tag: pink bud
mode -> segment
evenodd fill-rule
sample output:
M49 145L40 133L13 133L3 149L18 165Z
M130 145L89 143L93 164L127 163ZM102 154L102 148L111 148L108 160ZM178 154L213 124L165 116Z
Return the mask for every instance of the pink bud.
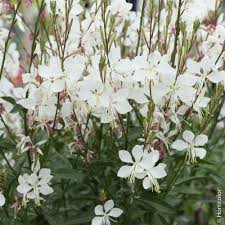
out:
M159 147L160 159L160 160L164 158L165 150L163 141L160 141Z
M89 163L93 160L94 154L94 152L90 150L88 150L86 158L87 162Z

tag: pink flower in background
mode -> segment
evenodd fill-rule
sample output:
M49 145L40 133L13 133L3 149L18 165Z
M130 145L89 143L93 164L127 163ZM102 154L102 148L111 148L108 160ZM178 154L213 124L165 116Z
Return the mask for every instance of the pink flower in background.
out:
M31 0L24 0L26 6L28 7L32 6L33 1Z
M86 158L87 162L89 163L93 160L94 154L94 152L90 150L88 150Z
M0 3L2 3L2 11L3 15L4 13L8 13L11 9L10 4L9 6L8 0L0 0Z

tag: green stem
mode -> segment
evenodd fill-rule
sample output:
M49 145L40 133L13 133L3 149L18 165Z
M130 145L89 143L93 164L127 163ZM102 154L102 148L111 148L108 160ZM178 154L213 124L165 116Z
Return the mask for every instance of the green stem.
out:
M138 54L140 44L141 36L141 32L144 19L144 15L145 11L146 0L143 0L142 8L141 15L140 23L138 33L138 41L136 49L136 57Z
M43 0L42 0L38 15L37 20L36 18L35 26L33 34L32 45L31 50L31 54L29 66L29 72L30 72L34 56L35 49L36 47L35 42L37 38L38 34L38 27L41 14L44 9L45 5L44 3L46 2ZM38 6L38 1L37 4Z
M19 1L17 5L16 9L14 9L14 13L13 18L8 34L5 44L4 50L2 63L1 65L0 76L0 81L3 73L4 65L6 58L7 50L9 42L9 41L11 38L11 33L16 22L16 18L17 12L21 4L21 1Z
M172 188L174 184L179 176L180 173L183 167L185 161L185 157L180 163L177 169L176 170L176 171L173 177L169 183L169 185L168 185L166 190L164 194L164 197L166 197L169 192Z
M178 9L177 17L176 22L176 32L174 42L173 53L172 51L171 62L172 66L175 67L175 61L177 50L177 45L178 39L180 32L180 22L181 12L181 8L182 0L179 0Z
M16 171L13 169L10 163L2 150L0 152L2 156L6 162L10 169L13 173L15 175L17 175Z
M9 136L14 143L17 144L17 143L11 132L9 127L8 126L5 122L1 114L0 113L0 118L7 131L9 135Z
M130 114L128 111L127 116L126 130L125 139L125 149L129 148L128 147L128 136L129 128L130 118Z

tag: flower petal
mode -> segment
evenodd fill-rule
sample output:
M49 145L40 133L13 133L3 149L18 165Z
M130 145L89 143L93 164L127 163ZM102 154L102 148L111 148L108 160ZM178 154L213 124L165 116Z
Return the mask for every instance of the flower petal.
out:
M109 216L117 218L116 217L122 216L121 215L123 212L124 211L118 208L113 208L108 214Z
M98 205L96 206L94 212L95 210L95 214L99 216L99 215L103 215L104 214L103 207L102 205Z
M17 187L17 191L22 194L27 194L32 188L32 187L25 183L23 183L18 186Z
M185 73L185 74L178 76L177 81L180 85L181 84L189 86L193 86L199 79L199 77L188 73Z
M114 104L115 107L118 113L123 114L125 114L131 111L132 109L132 108L128 101L124 100L125 101L119 101L115 103Z
M197 156L201 159L205 158L206 154L206 150L203 148L194 148L194 149L196 156Z
M120 150L122 151L119 151L119 157L121 160L122 161L128 163L133 163L132 157L131 156L129 152L124 150Z
M109 200L104 204L104 208L106 213L110 211L114 206L114 201L113 200Z
M143 158L141 162L141 164L145 169L150 170L155 164L159 159L159 151L155 150L153 151L152 151L148 154L144 154Z
M61 92L65 87L65 80L63 79L59 79L57 80L56 80L53 82L51 87L53 92Z
M162 178L166 176L167 174L165 170L166 166L166 164L162 163L158 164L155 168L154 166L150 171L151 175L156 178Z
M212 74L208 76L208 78L212 83L216 83L216 84L222 81L225 81L225 71L217 71L219 72L212 73Z
M126 166L122 166L119 170L117 174L117 176L122 178L126 178L130 176L132 170L132 166L130 166L124 165Z
M94 217L92 220L92 221L91 225L102 225L103 217Z
M133 147L132 152L133 157L134 155L135 161L140 161L143 155L143 148L139 145L137 145Z
M31 174L28 180L29 184L32 184L30 185L35 184L36 184L38 180L38 178L36 174L34 173L35 174Z
M194 144L197 146L204 146L208 141L208 136L203 134L198 135L195 139L194 142Z
M53 188L52 188L48 185L44 185L39 188L40 193L44 195L48 195L54 192Z
M188 142L188 143L192 143L194 139L195 136L194 135L191 131L186 130L183 132L183 136L184 140Z
M150 189L148 188L152 187L152 185L148 177L145 177L143 181L143 185L144 189Z
M0 207L2 207L5 203L5 198L0 192Z
M183 151L183 150L188 148L189 146L187 143L182 140L176 140L176 141L172 143L171 148L174 149L178 150L179 151Z
M195 74L198 73L199 75L201 67L199 63L191 59L188 59L187 62L187 67L188 71Z

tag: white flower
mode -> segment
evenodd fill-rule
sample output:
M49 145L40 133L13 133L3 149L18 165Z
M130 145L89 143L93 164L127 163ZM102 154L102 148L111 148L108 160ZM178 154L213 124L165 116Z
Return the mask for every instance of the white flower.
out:
M1 192L0 193L0 207L4 206L5 202L5 198Z
M104 91L101 97L101 107L103 108L101 111L101 121L102 123L106 123L110 122L116 118L117 118L117 113L121 114L125 114L132 110L132 108L128 101L128 95L129 93L127 89L121 89L114 93L113 91L107 90Z
M198 113L199 118L202 118L204 109L205 109L210 101L210 98L206 97L201 93L196 100L193 105L193 109Z
M145 170L146 176L143 181L143 187L146 189L152 188L152 192L154 190L159 193L160 192L159 187L159 185L157 179L159 179L164 177L168 174L165 172L166 164L162 163L159 163L156 167L155 165L158 160L160 155L159 152L160 151L154 150L148 154L143 157L142 162L141 161L142 166Z
M92 221L92 225L111 225L110 220L115 222L117 222L110 217L116 218L120 216L124 212L119 208L114 208L114 204L113 200L109 200L104 204L104 208L102 205L98 205L95 207L95 211L96 217L94 217Z
M44 64L38 66L38 71L41 77L46 81L48 81L50 89L54 92L60 92L65 89L72 88L73 84L78 80L79 80L81 76L85 66L85 59L83 56L77 55L78 56L68 58L64 63L64 70L65 68L64 72L61 67L61 62L59 58L54 56L49 59L49 61L48 65ZM75 64L76 66L76 70L73 69Z
M153 99L156 104L160 102L164 97L165 99L170 101L170 105L172 109L173 108L177 106L180 100L185 103L189 105L190 105L194 102L196 90L192 87L197 81L197 77L191 74L182 74L177 76L177 73L175 69L171 67L168 63L162 62L158 67L158 68L160 75L160 80L161 82L156 85L152 87L152 94Z
M130 164L132 165L126 165L121 167L117 175L118 177L127 178L129 178L132 184L135 180L135 178L141 179L145 179L143 181L143 187L146 189L150 188L150 187L157 192L159 192L159 185L157 179L165 177L167 175L165 171L165 169L166 165L163 163L159 163L156 167L155 165L156 163L159 159L159 151L155 150L153 150L149 153L147 150L143 150L143 146L136 145L132 150L132 154L135 161L133 161L131 154L127 151L123 150L119 151L119 156L121 160L122 161Z
M191 59L188 59L187 62L187 69L190 73L195 74L196 74L201 77L199 77L200 89L207 78L209 80L213 83L217 84L222 81L225 81L225 71L218 71L218 66L220 65L215 65L215 62L211 59L207 57L205 57L199 62L197 62Z
M48 195L54 192L54 191L49 185L50 181L53 177L51 174L51 170L46 168L44 168L40 169L40 164L38 160L36 164L37 165L32 164L33 172L31 175L27 174L27 173L22 176L20 175L18 179L19 184L17 187L17 191L22 194L23 194L23 203L25 204L31 200L35 200L35 204L40 205L40 201L45 199L43 199L40 195Z
M141 165L141 161L143 157L144 153L143 149L140 145L136 145L132 150L132 155L127 151L123 150L119 151L119 156L121 160L123 162L131 164L132 165L126 165L121 167L118 172L117 175L118 177L125 178L129 178L130 182L133 183L134 183L135 179L136 178L140 179L143 178L143 174L144 170ZM134 162L132 158L132 157L133 155L134 160Z
M161 57L160 53L157 51L149 55L149 60L147 61L145 56L138 56L134 58L133 62L135 66L135 71L133 77L134 80L142 82L153 80L153 81L157 79L158 77L158 72L157 67L160 61Z
M126 0L113 0L110 6L109 5L110 12L111 10L112 15L120 17L124 17L128 14L132 7L132 4L131 3L127 3Z
M196 157L198 157L201 159L203 159L204 158L206 154L206 150L203 148L201 147L203 146L208 142L208 138L207 135L201 134L196 136L190 131L187 130L183 132L183 139L185 140L176 140L176 141L172 143L171 147L179 151L187 150L187 153L186 158L188 161L188 163L191 162L193 163L196 162Z

